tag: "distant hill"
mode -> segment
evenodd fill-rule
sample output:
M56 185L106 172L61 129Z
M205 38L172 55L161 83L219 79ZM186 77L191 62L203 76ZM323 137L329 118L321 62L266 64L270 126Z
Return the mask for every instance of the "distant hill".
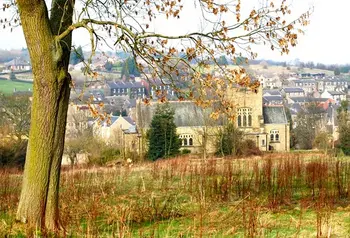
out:
M4 63L12 60L15 58L20 57L25 60L28 61L30 61L28 50L23 48L23 49L5 50L0 49L0 63Z
M265 65L249 65L248 70L249 71L258 74L273 74L275 73L280 74L299 73L325 73L325 74L333 77L334 73L333 71L318 69L301 68L294 66L283 66L271 65L267 65L267 67L263 66Z

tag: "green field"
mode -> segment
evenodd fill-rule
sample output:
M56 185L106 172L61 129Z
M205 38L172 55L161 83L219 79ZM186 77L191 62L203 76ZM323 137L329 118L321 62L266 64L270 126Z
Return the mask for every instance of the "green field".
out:
M1 77L0 80L0 92L6 94L12 94L14 91L15 88L18 91L28 91L28 89L32 90L33 85L32 83L18 82L11 81L5 80L1 80Z

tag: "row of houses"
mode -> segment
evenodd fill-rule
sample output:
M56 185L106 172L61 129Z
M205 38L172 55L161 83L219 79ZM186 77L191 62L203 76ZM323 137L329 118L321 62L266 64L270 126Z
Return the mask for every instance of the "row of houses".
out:
M340 76L327 76L322 73L314 74L304 73L302 74L294 74L286 75L268 74L256 76L254 77L260 81L261 85L266 89L280 89L288 87L291 88L301 88L304 94L312 94L317 93L321 94L325 91L331 91L347 93L349 91L350 81Z

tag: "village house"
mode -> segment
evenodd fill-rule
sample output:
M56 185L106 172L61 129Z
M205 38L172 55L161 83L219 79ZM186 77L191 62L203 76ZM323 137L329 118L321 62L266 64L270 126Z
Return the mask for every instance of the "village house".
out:
M91 111L88 105L84 104L79 104L71 103L68 108L67 116L66 133L66 139L75 138L76 138L87 132L91 126L94 120L92 117Z
M175 91L171 85L171 81L170 83L169 80L162 80L156 79L154 80L150 80L150 84L149 82L145 81L145 85L146 85L150 96L154 99L164 96L169 99L175 98L176 96Z
M147 96L148 94L146 87L142 82L133 82L119 81L115 81L113 82L108 82L106 86L107 86L106 89L108 96L127 96L131 99L141 99Z
M5 68L6 69L2 71L5 73L20 71L27 71L31 70L31 66L30 63L20 58L16 58L8 62L4 63Z
M286 98L295 97L304 97L305 95L305 93L303 89L299 87L286 87L281 90L282 95Z
M350 85L349 81L342 79L331 79L327 78L329 79L324 79L316 81L318 82L318 83L317 87L319 92L330 91L334 91L345 92L348 90L348 86Z
M114 116L109 116L108 118L102 121L100 119L96 119L93 124L93 136L105 142L106 144L116 146L114 147L123 150L127 150L137 152L136 150L138 147L138 133L136 128L136 124L130 117Z
M257 80L259 81L263 88L272 89L277 88L281 88L282 86L282 80L277 76L279 75L271 74L264 74L256 77Z
M294 82L295 86L303 89L305 93L311 93L317 90L317 84L316 80L312 79L302 79L300 80L295 80Z

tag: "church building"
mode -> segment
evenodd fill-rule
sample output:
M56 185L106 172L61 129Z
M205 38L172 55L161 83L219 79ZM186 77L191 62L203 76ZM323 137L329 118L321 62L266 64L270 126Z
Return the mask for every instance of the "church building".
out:
M262 88L260 88L257 93L245 88L234 88L227 92L227 97L234 106L235 114L235 122L236 127L244 132L245 138L255 141L257 147L262 151L289 151L290 147L289 141L290 135L290 130L284 107L283 105L275 105L263 106ZM168 103L175 110L174 120L177 127L177 132L182 142L182 149L188 149L195 153L201 153L204 149L208 154L216 152L216 143L219 132L226 123L222 116L215 120L209 117L213 109L197 107L193 101L173 101ZM138 129L148 130L153 114L158 103L154 102L147 106L141 102L137 104L136 113L136 121Z

